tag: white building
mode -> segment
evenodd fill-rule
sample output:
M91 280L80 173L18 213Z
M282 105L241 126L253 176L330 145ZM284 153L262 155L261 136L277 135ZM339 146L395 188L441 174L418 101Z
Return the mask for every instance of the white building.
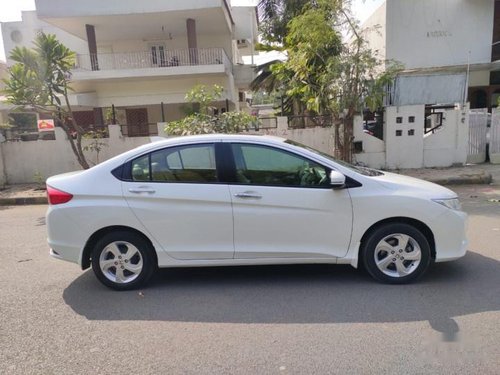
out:
M7 73L7 68L6 64L1 61L0 62L0 90L2 90L4 86L3 82L1 81L6 77Z
M99 0L36 0L36 11L23 13L21 22L2 23L2 28L6 57L15 46L30 46L37 32L53 33L66 45L77 53L77 62L72 74L72 86L75 92L71 97L76 120L84 126L104 124L105 117L112 116L122 126L122 132L130 136L155 134L158 123L183 118L186 92L197 84L211 85L216 84L224 87L224 98L216 105L220 111L239 109L244 104L244 92L253 77L253 66L243 64L242 56L251 54L257 38L257 20L255 7L231 7L226 0L186 0L182 1L136 0L105 1Z
M393 91L390 104L397 105L430 104L450 104L470 101L472 108L494 107L500 92L500 2L491 0L386 0L362 26L368 28L378 25L377 30L371 29L367 33L372 48L378 51L383 59L400 61L405 67L405 72L398 78Z

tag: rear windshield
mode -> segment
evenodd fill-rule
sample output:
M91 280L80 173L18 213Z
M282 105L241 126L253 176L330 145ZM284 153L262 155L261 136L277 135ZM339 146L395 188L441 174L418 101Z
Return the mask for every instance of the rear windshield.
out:
M315 149L294 141L290 140L286 140L285 143L289 144L306 149L309 151L324 157L353 171L360 174L367 176L379 176L385 174L378 170L373 169L359 166L355 166L344 161L337 159L330 155Z

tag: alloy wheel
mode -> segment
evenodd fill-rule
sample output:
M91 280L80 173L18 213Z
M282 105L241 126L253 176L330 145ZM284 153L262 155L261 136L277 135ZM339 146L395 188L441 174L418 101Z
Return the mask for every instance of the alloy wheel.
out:
M412 237L406 234L399 233L395 233L387 236L380 240L375 248L374 257L375 263L377 267L381 272L390 277L399 278L407 276L413 273L418 267L422 258L422 251L417 241Z
M143 267L143 261L141 253L135 246L128 242L122 241L114 241L105 247L101 253L99 260L99 266L104 276L109 280L116 283L125 284L134 281L141 274Z

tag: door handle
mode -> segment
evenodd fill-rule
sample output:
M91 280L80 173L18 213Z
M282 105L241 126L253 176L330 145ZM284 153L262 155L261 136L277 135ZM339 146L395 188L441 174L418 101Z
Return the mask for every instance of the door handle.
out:
M245 192L243 192L234 194L234 196L238 198L251 199L261 199L262 197L263 196L255 192L247 191Z
M138 194L145 193L150 194L154 194L155 192L155 190L151 188L145 187L139 187L135 188L130 188L129 191L131 193Z

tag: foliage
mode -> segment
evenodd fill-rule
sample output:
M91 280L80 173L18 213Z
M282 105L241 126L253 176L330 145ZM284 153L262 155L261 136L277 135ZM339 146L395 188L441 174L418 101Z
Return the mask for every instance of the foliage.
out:
M37 170L34 174L34 180L37 186L37 190L43 189L45 186L45 182L46 178Z
M83 148L84 151L88 151L96 153L96 161L95 165L99 163L99 155L101 151L102 151L104 147L108 147L109 145L108 143L103 141L103 139L108 137L107 131L103 130L91 130L83 135L83 138L87 140L88 142Z
M374 111L382 106L388 86L402 67L394 62L380 60L375 52L370 49L361 29L350 13L350 1L334 0L316 0L303 5L299 13L295 12L290 18L285 29L281 29L282 42L287 54L287 61L273 62L260 80L260 86L267 90L281 90L286 97L293 102L295 114L298 111L314 114L330 115L338 119L342 119L342 125L338 122L336 133L336 154L349 162L351 155L354 116L367 107ZM269 0L269 4L277 2ZM267 40L273 42L276 38ZM253 82L259 84L257 80Z
M199 109L198 112L202 114L209 114L209 112L213 111L212 103L222 98L223 91L223 87L218 85L214 85L210 88L204 85L196 85L193 89L189 90L185 97L187 101L194 104L195 103L199 105Z
M0 130L9 130L15 127L16 126L8 123L0 123Z
M166 133L170 135L189 135L200 134L223 133L236 133L251 127L255 127L257 123L257 118L244 112L226 112L216 115L212 103L221 99L223 91L222 87L215 85L211 88L201 85L197 85L186 94L186 100L194 106L196 103L198 107L193 113L178 121L169 122L165 128Z
M10 59L16 63L8 69L8 77L4 80L5 86L4 91L9 102L20 107L34 110L43 113L50 113L56 124L64 129L68 137L73 151L80 165L85 169L89 167L84 155L81 142L84 131L74 120L68 94L70 90L70 81L71 71L75 61L75 54L56 39L56 35L42 33L38 34L34 41L34 48L17 47L11 51Z
M261 90L252 93L252 99L251 101L252 105L275 105L273 106L279 105L280 99L276 92L269 92Z
M257 5L259 17L260 31L263 42L259 47L260 50L275 50L280 48L279 46L283 44L286 35L289 22L296 16L300 14L304 6L311 2L308 0L260 0Z
M113 123L115 119L113 113L113 108L111 107L109 107L104 110L104 121L106 125L117 125Z

